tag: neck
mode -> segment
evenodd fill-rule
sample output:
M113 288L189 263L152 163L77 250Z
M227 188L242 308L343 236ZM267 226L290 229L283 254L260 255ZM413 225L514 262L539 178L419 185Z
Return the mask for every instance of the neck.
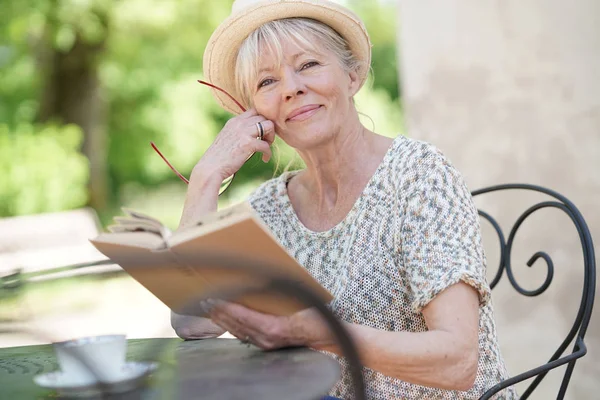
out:
M357 191L364 186L379 163L381 157L373 157L380 154L382 149L381 137L363 127L356 114L356 122L352 124L345 124L344 128L335 134L331 135L332 139L312 149L306 149L299 152L307 167L298 182L305 193L310 194L311 202L316 205L321 212L329 212L336 209L348 199L353 198Z

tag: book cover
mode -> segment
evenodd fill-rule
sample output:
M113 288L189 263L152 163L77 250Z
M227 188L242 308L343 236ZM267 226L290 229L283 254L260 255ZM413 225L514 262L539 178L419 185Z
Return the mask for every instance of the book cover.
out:
M90 242L101 252L117 264L176 313L200 315L199 300L209 297L215 298L241 290L253 288L262 288L274 277L293 281L310 289L326 303L333 298L280 244L247 202L241 204L206 215L194 224L178 231L171 232L154 218L131 210L126 210L127 217L115 217L115 224L109 227L110 232L101 234ZM278 290L270 291L261 290L232 300L258 311L278 315L289 315L307 307L301 302Z

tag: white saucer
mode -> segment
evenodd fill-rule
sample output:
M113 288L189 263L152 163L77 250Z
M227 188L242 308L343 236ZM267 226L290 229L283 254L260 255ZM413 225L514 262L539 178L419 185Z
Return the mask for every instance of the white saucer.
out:
M116 381L94 383L90 384L73 381L72 378L61 371L56 371L35 376L33 379L36 384L44 388L56 390L62 395L77 396L87 396L102 393L111 394L122 393L137 388L148 375L157 369L157 363L151 362L126 362L122 368L122 377Z

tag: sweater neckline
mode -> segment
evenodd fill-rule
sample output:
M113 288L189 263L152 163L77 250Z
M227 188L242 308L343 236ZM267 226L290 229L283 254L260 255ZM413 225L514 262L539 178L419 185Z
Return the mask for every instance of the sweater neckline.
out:
M356 219L370 195L377 190L379 180L383 170L388 166L396 149L404 136L400 135L393 140L382 160L348 213L341 221L329 229L322 231L314 231L305 226L300 220L292 204L288 194L287 185L292 178L303 170L290 171L284 172L280 177L277 184L278 197L282 203L282 210L289 223L299 231L306 236L317 237L328 237L334 235L342 230Z

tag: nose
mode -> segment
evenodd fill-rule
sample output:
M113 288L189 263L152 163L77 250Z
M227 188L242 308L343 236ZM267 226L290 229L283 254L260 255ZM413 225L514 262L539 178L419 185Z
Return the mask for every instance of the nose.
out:
M306 93L306 88L300 76L294 70L286 69L282 79L283 81L283 90L282 94L285 101L289 101L294 98L302 95Z

